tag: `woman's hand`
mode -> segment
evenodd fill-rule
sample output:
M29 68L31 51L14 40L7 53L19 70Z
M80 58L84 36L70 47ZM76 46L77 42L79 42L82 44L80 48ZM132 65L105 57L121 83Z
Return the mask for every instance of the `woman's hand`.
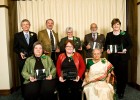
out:
M37 79L33 78L35 77L30 76L30 81L33 82L37 81Z
M50 76L46 77L46 80L51 80L52 79L52 75L48 75Z
M109 49L107 49L107 54L111 54L111 53Z
M78 75L75 80L72 80L77 82L81 79L80 78Z
M88 84L89 81L88 74L88 72L85 72L85 80Z
M61 82L65 82L66 81L62 78L64 77L59 77L59 81Z

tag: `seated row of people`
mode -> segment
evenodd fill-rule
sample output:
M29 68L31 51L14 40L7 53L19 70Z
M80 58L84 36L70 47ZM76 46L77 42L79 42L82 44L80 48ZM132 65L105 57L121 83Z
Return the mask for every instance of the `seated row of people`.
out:
M98 100L103 100L104 97L107 100L113 100L113 96L114 92L113 88L109 83L109 81L108 77L110 77L110 73L112 73L113 67L111 63L104 58L100 58L102 53L100 49L94 49L93 52L93 59L87 61L87 69L85 78L83 83L83 76L86 68L85 63L82 57L79 53L75 52L73 52L74 48L74 44L72 40L67 40L64 47L65 47L65 52L60 54L57 61L56 68L50 57L44 54L43 53L43 48L42 44L38 41L34 43L33 50L34 55L33 55L26 60L22 71L22 75L24 79L23 94L25 100L38 100L39 97L40 99L41 100L56 100L56 99L54 95L54 91L57 89L59 93L59 100L81 100L82 84L83 84L84 90L87 100L92 100L94 97ZM59 81L57 83L56 72Z

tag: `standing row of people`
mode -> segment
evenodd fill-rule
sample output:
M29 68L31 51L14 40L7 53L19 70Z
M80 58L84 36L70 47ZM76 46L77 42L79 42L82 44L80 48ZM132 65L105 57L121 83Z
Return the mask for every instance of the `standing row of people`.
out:
M67 36L61 39L59 43L58 34L53 31L52 28L53 30L54 21L51 19L46 20L46 29L43 30L38 33L38 39L37 38L37 34L29 31L30 26L30 22L26 19L25 19L21 22L21 26L23 30L23 31L15 34L14 41L14 51L18 54L19 66L19 70L20 74L22 71L22 76L20 76L21 80L21 84L23 83L27 85L23 85L24 89L23 88L25 100L36 100L36 98L40 95L42 99L40 100L44 100L46 98L52 98L53 90L54 92L55 88L48 88L48 86L50 87L54 87L56 83L55 78L56 70L57 72L58 78L60 83L58 89L60 91L60 98L63 100L67 97L66 93L70 86L72 89L68 91L73 93L72 95L76 94L79 95L78 93L79 89L78 86L81 86L82 83L81 78L85 70L85 66L84 61L82 57L79 53L84 49L86 52L86 58L91 58L93 57L93 53L92 51L97 47L93 48L93 46L94 42L99 43L102 48L100 48L102 52L107 50L108 58L108 59L113 66L114 66L114 70L117 80L117 93L119 97L119 98L123 98L124 93L127 81L127 71L129 56L129 49L130 49L132 45L131 40L128 33L127 32L120 29L121 24L121 23L119 19L117 18L113 19L111 24L114 31L107 33L106 40L104 35L97 32L98 26L94 23L92 23L90 27L91 33L85 35L83 46L81 43L80 38L73 36L73 29L70 27L66 28L66 30ZM69 80L69 81L63 79L62 75L62 69L71 70L77 70L77 75L74 81ZM35 77L31 77L35 75L35 70L38 69L45 69L46 76L45 80L37 81ZM118 52L113 53L111 49L108 48L109 45L117 45L120 49L120 46L122 50ZM31 86L35 86L33 88L29 90L30 85ZM48 93L48 95L47 95L43 93ZM39 42L35 42L38 40ZM56 68L54 67L56 64ZM69 96L69 98L71 97L73 96ZM33 95L34 94L34 96L30 96ZM28 58L27 60L25 59ZM50 60L52 59L53 61ZM49 84L47 85L44 84ZM33 92L30 91L35 91Z

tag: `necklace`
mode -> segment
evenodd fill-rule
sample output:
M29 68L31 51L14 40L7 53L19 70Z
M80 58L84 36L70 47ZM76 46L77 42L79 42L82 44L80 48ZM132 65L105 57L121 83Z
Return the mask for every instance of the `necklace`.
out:
M75 54L72 54L69 58L68 56L68 60L70 63L73 58L71 57Z
M71 62L72 58L72 56L70 56L69 58L68 56L68 61Z

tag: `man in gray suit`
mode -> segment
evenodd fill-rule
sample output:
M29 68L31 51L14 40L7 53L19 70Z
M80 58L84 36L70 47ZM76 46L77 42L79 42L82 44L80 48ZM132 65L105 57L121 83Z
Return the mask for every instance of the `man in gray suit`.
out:
M101 47L103 47L105 42L105 38L104 34L101 34L97 32L98 26L97 28L97 24L93 23L90 25L90 27L91 33L90 33L86 35L85 34L84 43L84 48L86 52L86 58L91 58L92 56L93 45L94 43L95 42L99 44L100 44Z

